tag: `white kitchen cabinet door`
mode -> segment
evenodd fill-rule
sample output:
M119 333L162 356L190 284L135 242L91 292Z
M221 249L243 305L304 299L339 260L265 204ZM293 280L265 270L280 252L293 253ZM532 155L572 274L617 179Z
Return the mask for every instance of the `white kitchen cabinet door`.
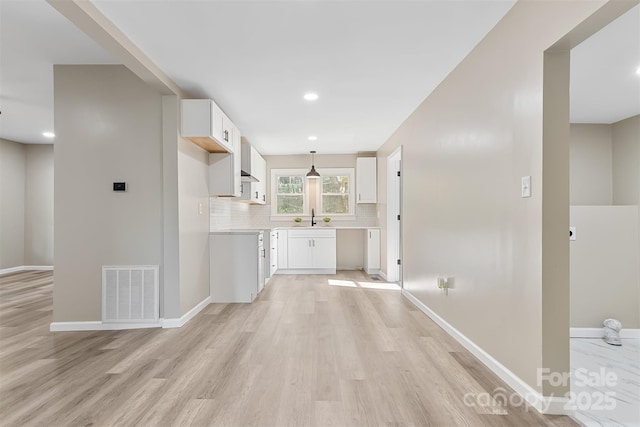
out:
M312 238L312 268L317 269L335 269L337 261L336 254L336 238L322 237L320 238Z
M221 137L226 144L234 149L233 132L234 125L232 121L221 110L222 120L222 133Z
M357 195L356 199L357 203L377 203L377 165L375 157L359 157L356 161L356 187Z
M232 131L233 153L233 174L234 190L231 195L238 197L242 195L241 167L241 132L236 126L232 124Z
M378 274L380 271L380 229L367 229L365 232L365 270L367 274Z
M266 162L262 156L258 152L254 150L256 154L255 155L255 176L259 181L254 183L257 194L256 204L266 204Z
M287 230L282 230L277 230L278 235L277 242L277 266L278 270L283 269L288 269L288 234Z
M274 275L277 270L278 266L278 231L271 231L270 236L270 249L269 247L270 253L270 278Z
M306 237L289 237L288 242L288 269L308 269L313 268L313 257L312 238Z

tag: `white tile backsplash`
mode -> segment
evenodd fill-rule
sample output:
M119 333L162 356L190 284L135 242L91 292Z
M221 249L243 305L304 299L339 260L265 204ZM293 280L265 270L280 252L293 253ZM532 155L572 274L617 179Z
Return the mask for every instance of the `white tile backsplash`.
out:
M271 207L268 205L251 205L226 198L222 198L210 197L210 231L233 229L256 228L264 228L266 229L291 225L287 221L271 221ZM356 220L344 221L332 220L331 224L335 226L364 227L373 227L378 226L376 204L356 204ZM320 221L322 216L318 216Z

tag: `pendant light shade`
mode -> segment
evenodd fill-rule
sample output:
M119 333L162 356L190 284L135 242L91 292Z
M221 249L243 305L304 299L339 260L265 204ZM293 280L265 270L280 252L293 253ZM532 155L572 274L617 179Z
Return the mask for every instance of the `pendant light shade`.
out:
M316 152L317 151L310 151L312 158L312 164L311 169L306 175L307 178L318 178L321 176L320 175L316 170L314 164L314 156Z

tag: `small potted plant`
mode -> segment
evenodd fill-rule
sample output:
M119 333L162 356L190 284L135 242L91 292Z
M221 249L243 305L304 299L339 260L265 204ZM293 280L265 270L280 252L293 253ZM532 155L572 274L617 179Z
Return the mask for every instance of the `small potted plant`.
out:
M328 226L331 220L331 218L329 217L324 217L323 220L325 222L325 226Z
M297 217L295 218L294 219L295 222L297 226L298 225L301 223L302 219L303 218Z

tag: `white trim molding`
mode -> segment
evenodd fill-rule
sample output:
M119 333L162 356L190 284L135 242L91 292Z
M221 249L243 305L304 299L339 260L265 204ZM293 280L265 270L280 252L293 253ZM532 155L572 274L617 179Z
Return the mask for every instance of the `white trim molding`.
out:
M0 269L0 275L8 274L21 271L50 271L54 269L53 266L16 266L18 267L13 267L4 269Z
M52 322L50 325L50 331L53 332L76 331L91 331L114 330L123 330L149 328L160 328L161 324L156 322L152 323L104 323L101 321L78 321L74 322Z
M193 318L209 304L211 300L210 295L203 300L182 316L179 318L175 318L161 319L162 328L179 328L183 326Z
M552 415L573 415L564 408L569 401L566 397L547 397L538 392L476 344L434 312L407 290L402 289L402 294L411 302L484 364L518 394L540 413Z
M603 328L570 328L570 338L603 338L604 335ZM623 328L620 332L620 339L636 339L640 338L640 329L625 329Z
M210 296L206 298L190 310L180 318L159 319L159 322L145 323L104 323L100 321L59 322L52 322L50 325L50 332L75 331L90 331L113 330L141 329L144 328L178 328L183 326L190 320L207 306L210 302Z

